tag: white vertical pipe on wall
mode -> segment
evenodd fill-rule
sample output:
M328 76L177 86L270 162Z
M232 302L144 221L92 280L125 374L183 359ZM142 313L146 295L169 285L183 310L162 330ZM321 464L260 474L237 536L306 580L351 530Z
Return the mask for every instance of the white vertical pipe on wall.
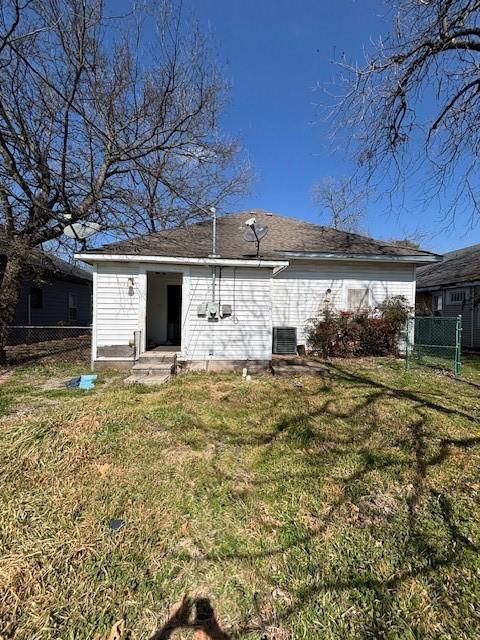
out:
M140 341L140 353L143 353L146 349L147 318L147 297L148 293L147 270L145 265L139 265L138 281L137 283L136 292L139 298L138 301L138 328L141 332Z
M97 265L94 263L93 268L92 295L92 320L91 343L91 369L94 370L94 363L97 358L97 290L98 280Z

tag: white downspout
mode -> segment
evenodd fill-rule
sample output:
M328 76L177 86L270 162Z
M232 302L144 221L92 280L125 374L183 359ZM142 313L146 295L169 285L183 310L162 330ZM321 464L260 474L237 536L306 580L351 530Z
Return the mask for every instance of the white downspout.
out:
M216 208L211 206L210 211L212 218L212 253L210 257L214 258L218 257L216 252L217 246L217 227ZM215 291L216 285L216 267L212 265L212 302L215 302L216 295Z
M216 296L216 267L214 266L212 266L212 302L215 302Z

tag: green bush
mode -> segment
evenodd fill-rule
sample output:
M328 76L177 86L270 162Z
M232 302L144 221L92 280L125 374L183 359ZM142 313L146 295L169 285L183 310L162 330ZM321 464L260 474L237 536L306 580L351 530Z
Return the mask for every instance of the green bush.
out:
M310 320L307 327L307 339L308 349L311 353L325 357L348 357L394 355L398 354L400 334L411 311L407 299L403 296L392 296L384 301L378 308L364 309L352 312L338 311L328 308L324 312L322 317Z

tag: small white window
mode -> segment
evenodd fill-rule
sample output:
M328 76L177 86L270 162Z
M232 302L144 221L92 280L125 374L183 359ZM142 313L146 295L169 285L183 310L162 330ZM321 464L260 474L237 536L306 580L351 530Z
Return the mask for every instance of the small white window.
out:
M449 305L450 304L462 304L466 299L466 294L465 290L452 290L454 291L449 291L448 296Z
M363 308L367 308L370 306L370 302L369 289L365 287L366 288L353 288L347 290L347 309L350 311L356 311Z
M74 294L68 293L68 319L71 321L76 321L78 318L78 296Z

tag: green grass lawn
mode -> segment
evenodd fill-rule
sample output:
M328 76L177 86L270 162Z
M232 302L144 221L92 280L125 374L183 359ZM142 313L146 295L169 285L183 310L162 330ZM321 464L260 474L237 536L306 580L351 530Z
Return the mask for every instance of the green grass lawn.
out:
M18 369L0 387L0 636L3 640L192 638L193 628L184 627L160 631L174 605L186 597L184 610L199 597L208 599L224 632L210 637L279 640L290 638L480 638L480 389L430 371L404 371L403 363L387 359L332 362L329 380L254 377L250 383L235 375L188 374L160 388L123 387L120 376L104 374L93 392L59 388L65 378L79 371L52 365ZM126 526L114 533L107 525L112 518L123 518ZM479 372L473 359L467 366ZM109 634L116 622L119 633Z

